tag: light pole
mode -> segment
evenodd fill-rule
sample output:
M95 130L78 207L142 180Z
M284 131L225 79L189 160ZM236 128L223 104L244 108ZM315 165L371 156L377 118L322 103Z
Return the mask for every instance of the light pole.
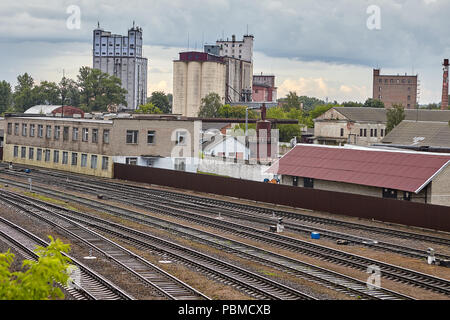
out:
M250 160L246 158L249 158L248 151L248 110L251 109L260 109L261 106L256 107L252 107L246 106L246 110L245 127L245 146L244 150L245 154L244 157L244 161L248 161Z

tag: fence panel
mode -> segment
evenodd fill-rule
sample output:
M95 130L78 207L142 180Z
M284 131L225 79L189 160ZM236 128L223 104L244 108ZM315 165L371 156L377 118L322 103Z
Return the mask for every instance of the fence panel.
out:
M114 163L114 178L158 185L240 198L325 212L341 215L364 218L445 231L450 231L450 207L379 198L354 194L302 188L284 185L279 185L231 178L145 167L120 164Z

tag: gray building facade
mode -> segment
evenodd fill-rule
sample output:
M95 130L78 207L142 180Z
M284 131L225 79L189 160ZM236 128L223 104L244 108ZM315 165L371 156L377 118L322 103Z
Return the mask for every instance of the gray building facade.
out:
M136 109L141 105L146 103L147 95L147 77L148 63L147 59L143 57L143 34L142 29L134 26L128 30L127 36L118 35L104 30L99 27L93 31L93 68L117 77L121 80L123 88L129 92L126 95L127 109Z

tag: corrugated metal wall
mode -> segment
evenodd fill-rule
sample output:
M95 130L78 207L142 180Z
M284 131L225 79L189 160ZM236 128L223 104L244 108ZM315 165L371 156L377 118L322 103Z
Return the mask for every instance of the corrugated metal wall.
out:
M416 203L398 200L394 200L344 193L310 189L282 185L278 185L230 178L144 167L119 164L114 164L114 178L177 188L228 196L301 208L363 218L446 231L450 231L450 207Z

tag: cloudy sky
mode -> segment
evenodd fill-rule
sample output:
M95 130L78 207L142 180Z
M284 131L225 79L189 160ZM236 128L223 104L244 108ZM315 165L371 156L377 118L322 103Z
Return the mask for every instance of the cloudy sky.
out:
M280 98L290 91L323 99L342 101L363 101L372 95L372 68L380 67L383 74L419 74L420 86L420 104L439 102L441 98L442 60L450 57L450 0L197 0L14 0L0 0L0 80L6 80L14 84L18 74L29 72L35 80L58 81L62 76L63 68L69 77L75 78L81 65L92 66L92 31L99 21L103 29L124 35L134 22L144 30L144 54L149 60L149 92L157 90L172 92L172 63L180 51L188 49L188 34L190 49L201 49L203 43L213 43L223 35L230 38L233 33L240 39L248 31L255 36L254 72L276 74ZM77 23L73 5L80 10L79 29Z

